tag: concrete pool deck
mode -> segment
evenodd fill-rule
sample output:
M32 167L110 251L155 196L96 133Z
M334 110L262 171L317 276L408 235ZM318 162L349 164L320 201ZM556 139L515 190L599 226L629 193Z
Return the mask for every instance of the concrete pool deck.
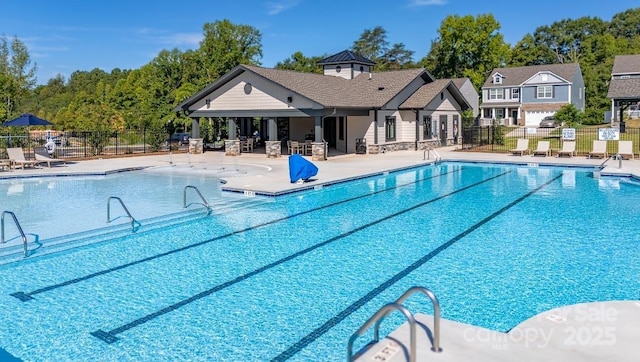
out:
M419 314L415 318L424 326L418 328L416 360L455 361L463 360L486 361L538 360L623 361L635 361L640 350L640 301L608 301L568 306L543 312L523 322L507 333L503 333L447 320L441 320L441 353L430 352L431 344L425 330L433 327L432 317ZM226 156L219 151L195 155L183 153L75 161L25 170L0 171L0 179L33 177L84 175L102 175L124 170L153 167L170 169L175 172L199 172L222 178L226 181L225 190L250 194L276 195L365 176L433 163L433 153L429 161L424 151L400 151L374 155L340 155L331 157L326 161L313 162L319 169L318 175L309 182L302 184L290 183L287 156L271 160L261 153L244 153L239 156ZM605 159L588 159L583 156L568 158L519 156L458 151L452 147L437 149L443 160L478 162L515 163L530 167L542 165L555 165L599 168ZM404 325L359 356L358 360L406 361L409 343L408 324ZM604 164L601 175L640 177L640 160L610 160Z

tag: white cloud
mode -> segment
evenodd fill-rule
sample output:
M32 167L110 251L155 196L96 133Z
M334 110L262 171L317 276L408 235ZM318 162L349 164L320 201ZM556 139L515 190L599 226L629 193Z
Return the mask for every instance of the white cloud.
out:
M410 6L424 6L439 5L443 5L447 4L447 0L413 0L410 2Z
M290 8L292 8L298 5L298 1L283 1L279 2L267 2L266 5L267 9L268 7L268 12L267 10L268 15L277 15L282 12Z
M178 33L174 34L156 37L160 43L167 44L175 46L183 45L190 46L197 46L203 38L203 34L199 33Z

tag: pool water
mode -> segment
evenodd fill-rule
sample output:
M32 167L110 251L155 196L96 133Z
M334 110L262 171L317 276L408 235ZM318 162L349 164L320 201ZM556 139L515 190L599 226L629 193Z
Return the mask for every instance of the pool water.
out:
M591 170L454 163L445 163L345 183L272 199L254 198L240 210L214 209L212 215L166 226L140 230L112 240L41 256L37 253L24 260L0 266L0 315L4 328L0 329L0 348L23 360L112 360L335 361L346 359L346 341L374 312L416 284L432 290L440 300L443 318L503 331L546 309L588 301L637 299L640 287L639 232L635 208L640 200L640 187L619 180L594 180ZM103 178L104 188L128 187L125 177L140 185L163 176L135 172ZM172 180L158 181L158 188L175 184L181 208L182 187L195 179L172 176ZM413 312L433 313L429 302L416 296L404 304ZM382 332L388 333L402 322L393 315L384 323ZM212 204L227 196L207 189L206 196ZM70 199L75 187L59 187L61 199ZM368 340L361 338L355 346L361 348ZM205 176L199 186L210 185Z

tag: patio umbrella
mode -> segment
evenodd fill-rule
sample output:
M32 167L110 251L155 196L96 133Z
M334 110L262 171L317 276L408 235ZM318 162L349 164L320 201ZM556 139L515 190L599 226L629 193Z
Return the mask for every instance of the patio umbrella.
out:
M48 121L28 113L26 113L12 120L3 123L2 126L25 126L29 127L32 126L49 125L53 124Z
M40 126L53 125L49 121L45 120L34 115L29 113L26 113L12 120L2 123L3 126L11 127L12 126L17 127L22 126L26 126L28 129L28 134L27 138L29 147L29 150L31 146L30 133L30 126Z

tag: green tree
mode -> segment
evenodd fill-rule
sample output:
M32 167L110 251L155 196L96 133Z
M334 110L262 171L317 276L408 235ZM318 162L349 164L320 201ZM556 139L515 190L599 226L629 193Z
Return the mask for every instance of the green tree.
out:
M565 105L559 110L555 113L554 118L559 121L563 124L569 127L574 127L581 123L582 117L582 112L575 107L575 106L571 104Z
M262 56L261 33L256 29L247 25L236 25L227 20L222 20L211 23L206 23L203 28L204 32L204 39L201 41L199 51L204 69L207 83L211 83L230 70L240 64L256 65L260 65L259 60Z
M7 37L3 35L0 38L0 89L2 100L0 104L0 116L4 119L8 119L13 116L15 112L19 110L21 103L26 97L36 84L36 76L37 64L31 65L31 59L26 46L16 37L9 43Z
M612 35L617 38L619 37L624 38L631 38L636 36L640 36L640 8L633 8L620 13L614 15L611 21L609 28Z
M548 64L554 64L556 57L549 47L536 44L534 36L528 33L511 49L507 64L514 67L521 66L526 66Z
M288 58L281 62L278 62L275 67L277 69L299 71L297 72L317 73L322 74L323 70L316 64L324 58L319 56L307 58L302 52L299 51L294 53Z
M390 47L387 38L387 33L385 29L380 26L370 29L365 29L358 40L354 41L351 50L355 53L364 57L376 63L376 70L382 71L387 70L391 70L407 68L415 66L412 60L414 52L406 49L404 43L395 43Z
M583 47L582 43L588 38L594 35L603 34L608 27L608 23L597 17L583 17L576 19L565 19L555 22L551 25L538 27L534 33L535 45L539 47L547 47L556 57L555 63L573 63L578 62L583 52Z
M432 41L429 53L419 62L437 78L451 78L468 77L477 89L480 89L486 78L493 69L504 65L509 54L509 46L504 40L503 36L499 31L500 25L491 14L481 14L476 17L469 15L465 16L449 15L443 20L438 31L438 38Z

